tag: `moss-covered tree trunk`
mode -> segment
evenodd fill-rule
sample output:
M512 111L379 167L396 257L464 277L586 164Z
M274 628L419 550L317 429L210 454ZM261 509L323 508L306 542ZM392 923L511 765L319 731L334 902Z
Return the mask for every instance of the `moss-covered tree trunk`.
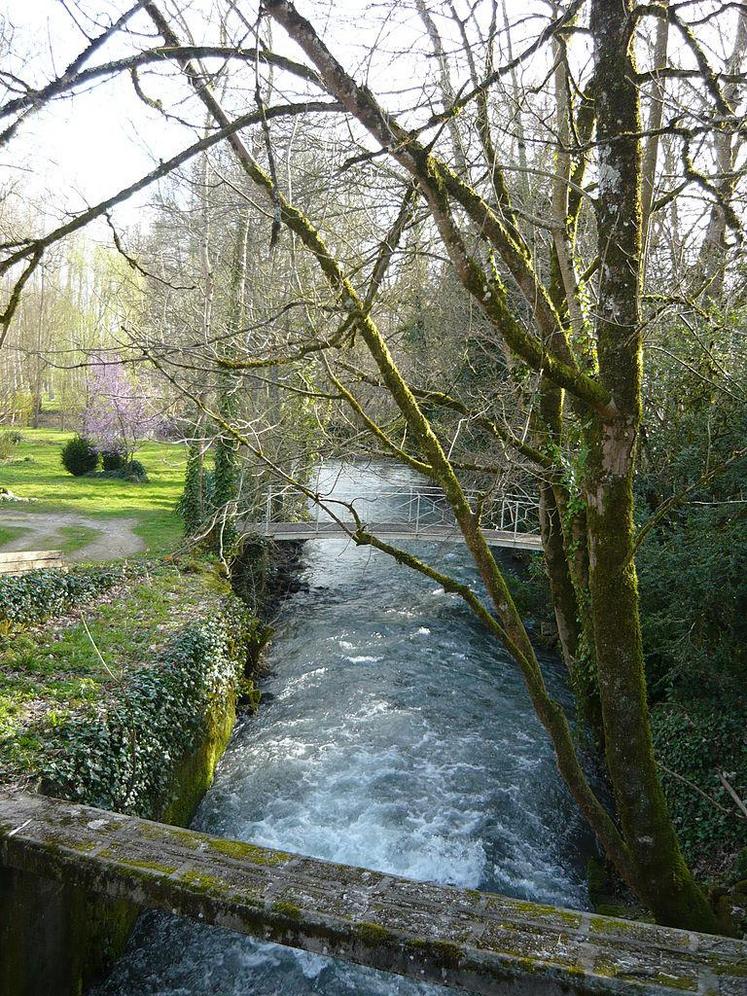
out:
M597 203L598 243L606 248L600 281L597 330L600 379L612 397L613 414L593 419L587 435L590 450L587 490L591 606L599 688L605 735L605 754L620 824L630 851L638 893L649 904L660 922L698 929L715 930L715 917L683 861L660 785L650 734L635 566L633 560L633 473L641 410L642 344L639 308L639 279L641 243L639 104L632 47L633 37L632 0L611 5L607 0L593 0L590 22L595 45L599 189Z
M214 503L217 515L217 519L210 536L210 545L221 554L235 542L237 534L234 516L239 495L238 443L236 439L220 430L215 443L214 466ZM237 336L243 323L245 310L244 303L246 278L248 234L250 217L248 212L239 221L234 252L230 297L229 332ZM238 412L238 387L228 369L221 369L218 375L216 405L222 423L232 424ZM227 347L222 350L224 358L231 350L231 338Z
M189 442L185 472L184 487L180 502L180 510L184 525L184 531L187 538L196 535L202 526L204 516L203 487L203 456L202 447L199 439L194 439Z

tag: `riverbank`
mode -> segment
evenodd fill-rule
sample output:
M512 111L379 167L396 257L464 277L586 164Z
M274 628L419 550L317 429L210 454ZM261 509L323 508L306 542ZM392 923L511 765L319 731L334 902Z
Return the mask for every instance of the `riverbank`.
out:
M239 703L252 708L259 698L252 678L265 630L210 561L192 560L180 563L147 562L36 573L0 581L0 791L22 787L42 790L46 794L181 825L188 823L231 736ZM139 911L127 904L100 901L78 890L58 890L28 874L1 872L2 904L0 990L18 996L46 991L75 994L103 974L124 943ZM44 943L39 954L39 924Z
M79 553L83 559L107 559L143 552L160 555L174 548L181 538L182 524L174 508L182 489L186 457L184 445L147 440L138 448L137 457L145 467L149 481L138 483L99 475L75 477L65 471L59 459L62 447L74 434L57 430L23 428L21 441L13 450L12 458L0 463L0 486L4 486L23 499L23 503L7 502L0 505L0 551L4 542L21 541L14 549L65 548L68 554ZM24 528L27 534L12 533L3 537L3 528ZM47 536L44 545L39 545L42 534Z

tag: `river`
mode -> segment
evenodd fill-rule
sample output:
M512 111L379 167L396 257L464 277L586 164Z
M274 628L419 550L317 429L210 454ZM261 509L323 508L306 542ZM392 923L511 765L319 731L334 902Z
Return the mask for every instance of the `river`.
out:
M416 878L483 889L575 908L589 908L584 866L593 846L559 777L545 733L535 717L517 668L457 597L383 555L336 539L306 543L303 568L308 589L293 594L282 606L267 661L271 673L262 682L263 701L258 716L240 723L192 826L211 833ZM163 914L149 913L141 917L127 951L97 996L307 996L384 996L450 992L325 958L282 948ZM348 497L370 484L404 485L411 480L401 469L359 468L335 479L336 494ZM461 579L475 582L475 572L462 546L417 543L410 548ZM556 657L541 657L548 684L570 710L572 704Z

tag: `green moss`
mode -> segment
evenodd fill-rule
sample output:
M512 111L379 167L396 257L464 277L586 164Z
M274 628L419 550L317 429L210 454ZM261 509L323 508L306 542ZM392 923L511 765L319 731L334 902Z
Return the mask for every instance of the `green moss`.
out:
M715 955L710 958L708 962L708 966L711 971L718 975L723 975L727 977L747 977L747 959L740 962L725 962L719 956Z
M93 841L79 841L81 842L68 843L66 846L79 852L85 853L92 850L96 847L96 843Z
M431 949L445 966L456 967L460 962L463 956L463 951L458 945L445 941L434 941L431 945Z
M273 903L271 908L274 913L277 913L287 918L295 920L300 920L302 912L301 908L290 902L281 901Z
M422 939L418 938L407 942L407 947L417 950L433 958L445 967L457 968L463 956L463 950L455 943L446 941Z
M659 973L652 978L651 982L673 989L685 991L698 991L698 983L696 979L683 977L674 976L664 973Z
M197 850L200 844L200 836L191 831L181 829L173 824L174 821L167 819L164 813L161 818L162 822L152 825L146 823L141 828L141 836L154 841L161 842L166 838L177 841L180 845L188 847L193 850ZM187 820L179 822L190 822Z
M134 859L129 859L117 858L119 863L132 868L152 871L156 871L165 875L171 875L177 870L177 866L165 864L160 862L148 860Z
M259 707L261 698L261 693L252 679L244 677L240 680L237 693L238 701L252 712L256 712Z
M254 864L273 866L285 863L292 856L284 852L273 851L250 844L244 842L224 839L214 839L207 842L209 848L222 854L241 860L247 860Z
M540 916L547 917L555 921L561 921L563 924L574 927L580 927L583 921L583 917L579 914L571 911L565 910L551 906L517 900L512 900L511 905L515 910L529 916Z
M594 962L593 971L595 974L610 977L616 977L618 973L618 965L605 958L599 958Z
M185 882L193 887L197 887L201 892L210 893L215 893L221 891L224 887L220 880L214 877L192 869L189 869L180 875L180 880Z
M358 938L364 943L372 947L381 946L391 946L394 938L391 932L386 928L378 924L370 922L362 922L356 925L355 932Z

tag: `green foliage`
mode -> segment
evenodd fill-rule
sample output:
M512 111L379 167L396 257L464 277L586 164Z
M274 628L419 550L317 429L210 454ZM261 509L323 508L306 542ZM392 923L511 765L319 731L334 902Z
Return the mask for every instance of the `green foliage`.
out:
M718 775L722 773L743 798L747 789L747 762L744 729L745 701L744 676L747 664L747 521L744 498L747 479L747 459L740 455L747 433L747 408L738 400L747 385L747 374L734 351L729 333L704 324L697 334L710 344L707 352L677 329L661 332L665 345L684 361L672 364L668 351L654 354L649 367L646 390L650 395L636 488L638 526L656 517L636 556L641 604L641 619L656 757L671 774L662 774L665 793L687 859L704 878L719 878L727 874L738 850L747 844L747 828ZM723 369L731 376L726 390L718 389Z
M746 662L747 627L745 578L747 574L747 522L743 497L747 478L747 458L737 456L747 437L747 411L731 392L720 393L684 368L663 401L670 408L647 438L637 485L638 520L642 525L652 514L660 517L639 548L637 559L643 632L650 692L654 700L699 698L722 699L739 692ZM669 506L664 504L680 494L682 500ZM663 372L671 382L675 375L669 370Z
M61 461L66 470L74 476L81 476L94 470L98 464L99 454L91 442L83 436L75 436L64 445L61 452Z
M102 450L101 457L102 466L104 471L115 471L123 469L126 464L125 456L120 452L116 450Z
M211 504L217 511L221 511L237 501L239 488L238 451L237 441L231 436L221 432L215 442L213 493ZM219 412L223 420L230 424L234 422L239 411L237 390L240 384L233 383L227 371L222 371L219 377L217 399ZM232 545L236 537L236 532L231 519L227 519L221 531L216 529L212 544L216 549L220 542L224 547Z
M10 458L13 454L16 448L22 440L22 434L16 430L4 430L0 432L0 461L4 461Z
M148 478L144 465L138 459L133 459L127 464L126 469L129 479L141 482L147 482Z
M173 638L157 666L140 669L121 685L105 710L93 709L76 714L49 731L49 742L41 772L45 791L105 808L142 815L150 815L162 805L174 764L197 744L211 701L235 693L244 673L248 649L256 630L256 622L239 600L231 596L218 616L193 624Z
M204 518L203 475L203 459L200 444L196 442L191 442L189 447L184 479L184 489L176 504L177 511L184 523L184 532L186 536L194 536L199 530Z
M642 623L650 692L654 702L675 694L681 697L722 696L739 687L747 666L747 617L745 601L745 578L747 574L747 519L732 515L731 505L711 508L693 507L668 526L651 534L642 546L638 562L642 607Z
M143 569L139 565L124 564L115 566L110 565L94 568L74 568L68 571L54 569L33 571L19 576L6 576L0 579L0 623L21 624L36 623L53 616L57 616L92 599L97 595Z
M222 510L236 501L238 497L238 486L239 478L237 460L236 446L233 441L220 436L216 442L211 504L217 510ZM223 547L230 546L236 538L236 531L231 519L227 519L221 536ZM216 530L216 540L221 535L220 531Z
M7 413L12 416L14 421L21 425L28 425L34 409L34 400L31 392L26 389L13 391L10 399L7 404Z
M144 466L139 460L133 459L117 468L95 472L95 477L113 480L121 480L133 483L148 483L148 477Z
M62 729L73 717L104 715L111 701L119 701L131 677L142 670L164 667L164 652L181 633L191 628L197 621L214 620L226 610L226 599L233 600L226 580L218 576L215 565L203 558L190 564L190 570L170 564L143 561L116 590L101 591L86 603L85 624L74 617L31 627L15 626L5 639L0 625L0 782L36 778L49 751L55 731ZM261 635L251 623L252 646L240 649L242 619L231 631L231 653L238 658L259 648ZM230 712L218 702L208 718L209 724ZM250 696L249 679L242 683L242 692ZM81 573L95 575L97 568L80 568Z
M528 568L519 572L509 569L505 575L511 595L522 617L542 626L552 621L552 611L549 584L542 554L530 554Z
M708 871L728 871L734 853L747 846L747 822L741 818L731 797L718 776L721 772L742 799L747 793L747 740L744 727L745 701L727 699L720 702L691 700L686 703L669 703L654 710L652 716L653 735L657 757L665 769L662 774L664 789L686 859L695 868L705 866Z

